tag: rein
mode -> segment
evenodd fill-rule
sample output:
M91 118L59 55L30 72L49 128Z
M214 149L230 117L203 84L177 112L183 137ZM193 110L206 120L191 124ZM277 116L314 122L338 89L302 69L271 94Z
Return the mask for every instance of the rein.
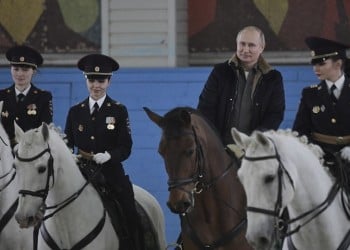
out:
M47 210L52 209L56 209L51 213L43 217L42 221L41 226L35 227L33 237L33 243L34 241L33 249L37 250L37 239L39 228L42 236L46 243L53 249L58 250L60 249L47 230L44 221L52 216L64 208L78 198L85 188L90 183L87 180L82 187L78 191L74 193L69 197L57 204L52 206L44 206L43 209ZM29 195L36 197L40 197L43 199L43 203L45 203L50 187L49 183L52 175L53 181L52 187L54 184L54 176L53 161L54 161L49 145L48 147L40 153L33 157L27 158L23 158L19 156L18 151L15 152L15 155L18 160L24 162L31 162L39 158L45 154L45 153L49 153L48 168L47 178L45 188L37 191L25 190L19 190L19 192L22 196ZM76 244L71 250L76 250L81 249L93 241L98 235L102 230L105 223L106 211L104 210L103 216L93 230Z

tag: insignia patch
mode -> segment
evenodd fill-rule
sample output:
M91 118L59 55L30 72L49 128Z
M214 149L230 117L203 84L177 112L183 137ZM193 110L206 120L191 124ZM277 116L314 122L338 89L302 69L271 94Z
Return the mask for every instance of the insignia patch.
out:
M127 125L128 133L131 134L131 130L129 118L128 117L126 121Z
M106 117L106 121L107 127L108 130L112 130L115 129L115 125L116 121L115 117Z

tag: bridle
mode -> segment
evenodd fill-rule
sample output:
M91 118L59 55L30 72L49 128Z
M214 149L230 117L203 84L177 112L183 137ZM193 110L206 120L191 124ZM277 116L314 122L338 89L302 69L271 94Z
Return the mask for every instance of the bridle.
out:
M192 125L191 131L185 131L175 136L166 136L167 140L168 139L178 138L182 136L186 136L190 135L194 137L196 147L195 152L195 160L196 168L193 177L187 178L177 178L168 180L168 190L170 191L173 189L179 189L191 195L191 207L194 207L194 195L202 193L204 191L208 190L216 184L220 180L226 176L231 169L233 169L234 164L234 160L232 160L223 172L219 175L212 178L211 180L207 181L205 179L206 172L205 171L205 159L203 149L201 144L198 138L196 131ZM230 230L222 235L220 239L216 240L209 244L203 243L199 237L190 221L188 215L188 211L181 214L181 227L183 228L185 223L189 228L188 232L191 239L200 249L214 249L224 245L228 243L246 227L247 221L245 217L236 225ZM193 189L190 191L185 190L183 187L189 184L195 184ZM179 245L178 246L182 249Z
M52 216L64 208L78 198L85 188L89 183L88 181L76 192L61 202L55 205L51 206L46 206L45 202L49 192L50 186L50 180L52 177L52 188L54 185L55 179L53 166L54 160L49 145L47 145L47 148L33 157L25 158L19 156L18 151L15 152L15 155L18 160L22 162L31 162L43 156L44 154L49 153L47 177L45 187L46 188L35 191L27 190L19 190L19 194L23 196L29 195L42 198L43 204L40 209L45 210L55 209L54 211L47 215L43 217L41 225L35 227L33 234L33 249L37 250L37 242L38 230L40 229L41 234L46 243L53 249L61 249L53 239L49 233L45 225L44 221ZM70 249L82 249L95 239L102 230L104 226L106 217L106 210L104 209L102 217L95 227L84 237Z
M45 188L36 191L26 190L23 189L19 190L19 194L23 196L29 195L42 198L43 202L44 203L47 197L50 187L50 180L51 176L53 180L52 187L54 184L54 180L53 159L49 145L48 145L46 149L34 156L29 158L24 158L19 156L18 151L15 152L15 156L19 161L24 162L31 162L42 157L45 153L49 153L49 157L47 166L48 166L47 176L46 181Z
M278 188L277 199L275 203L275 209L271 210L262 208L248 206L247 209L248 212L261 213L270 216L272 216L276 219L275 224L275 231L276 237L284 238L285 236L289 236L293 234L298 232L301 228L319 215L331 204L339 190L339 185L335 184L333 185L326 198L323 202L314 208L311 209L292 219L285 219L281 217L283 212L282 207L282 194L283 176L285 173L289 181L292 186L293 190L295 189L293 180L291 176L287 170L284 166L277 149L275 144L273 140L269 138L273 145L274 146L275 154L267 156L257 157L250 157L245 155L243 158L248 161L262 161L266 160L275 159L278 161ZM303 223L298 225L294 230L290 230L283 232L282 230L289 226L290 224L300 220L307 217L309 218Z
M194 183L195 185L192 191L191 190L191 195L200 193L204 190L208 190L218 181L227 175L229 171L233 168L234 164L233 165L234 161L231 161L230 163L221 175L214 177L209 181L205 181L205 159L202 146L200 143L193 125L191 131L185 131L180 134L176 136L177 138L181 136L192 135L194 138L196 147L195 152L196 156L195 160L196 166L195 172L192 177L188 178L183 178L169 179L167 183L168 183L168 191L171 191L173 189L180 189L186 192L189 192L181 187ZM173 138L167 135L167 139L171 139Z

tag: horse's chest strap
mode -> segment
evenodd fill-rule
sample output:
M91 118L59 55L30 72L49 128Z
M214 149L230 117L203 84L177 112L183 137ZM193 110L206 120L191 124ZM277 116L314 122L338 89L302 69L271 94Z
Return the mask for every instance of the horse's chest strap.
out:
M102 218L100 220L93 230L77 243L69 250L78 250L82 249L89 244L97 237L104 227L106 215L106 210L104 210ZM54 250L66 250L60 248L49 233L44 223L44 221L40 227L40 231L43 238L50 248Z
M246 227L247 223L247 219L245 217L239 224L234 226L230 231L226 233L219 239L214 241L210 244L206 244L201 241L198 236L193 229L194 228L191 228L190 235L191 240L197 244L200 248L201 249L206 250L212 250L224 245L228 243L235 237ZM186 219L188 220L188 218L186 215ZM182 219L181 222L183 222Z

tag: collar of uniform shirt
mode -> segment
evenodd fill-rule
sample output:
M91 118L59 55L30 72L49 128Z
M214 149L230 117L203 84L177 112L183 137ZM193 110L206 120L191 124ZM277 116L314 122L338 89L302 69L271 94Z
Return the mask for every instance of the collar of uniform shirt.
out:
M99 106L100 109L106 97L106 95L104 96L98 100L97 101L93 99L90 97L89 98L89 104L90 110L93 110L94 109L93 106L95 103L96 101Z
M29 87L23 91L22 92L20 91L15 87L16 96L17 96L22 93L23 94L26 96L28 93L31 87L31 85L29 85Z
M344 73L337 81L333 82L329 81L330 80L325 80L329 91L333 84L338 88L334 90L334 93L337 98L340 96L340 93L342 89L344 84L345 78Z

